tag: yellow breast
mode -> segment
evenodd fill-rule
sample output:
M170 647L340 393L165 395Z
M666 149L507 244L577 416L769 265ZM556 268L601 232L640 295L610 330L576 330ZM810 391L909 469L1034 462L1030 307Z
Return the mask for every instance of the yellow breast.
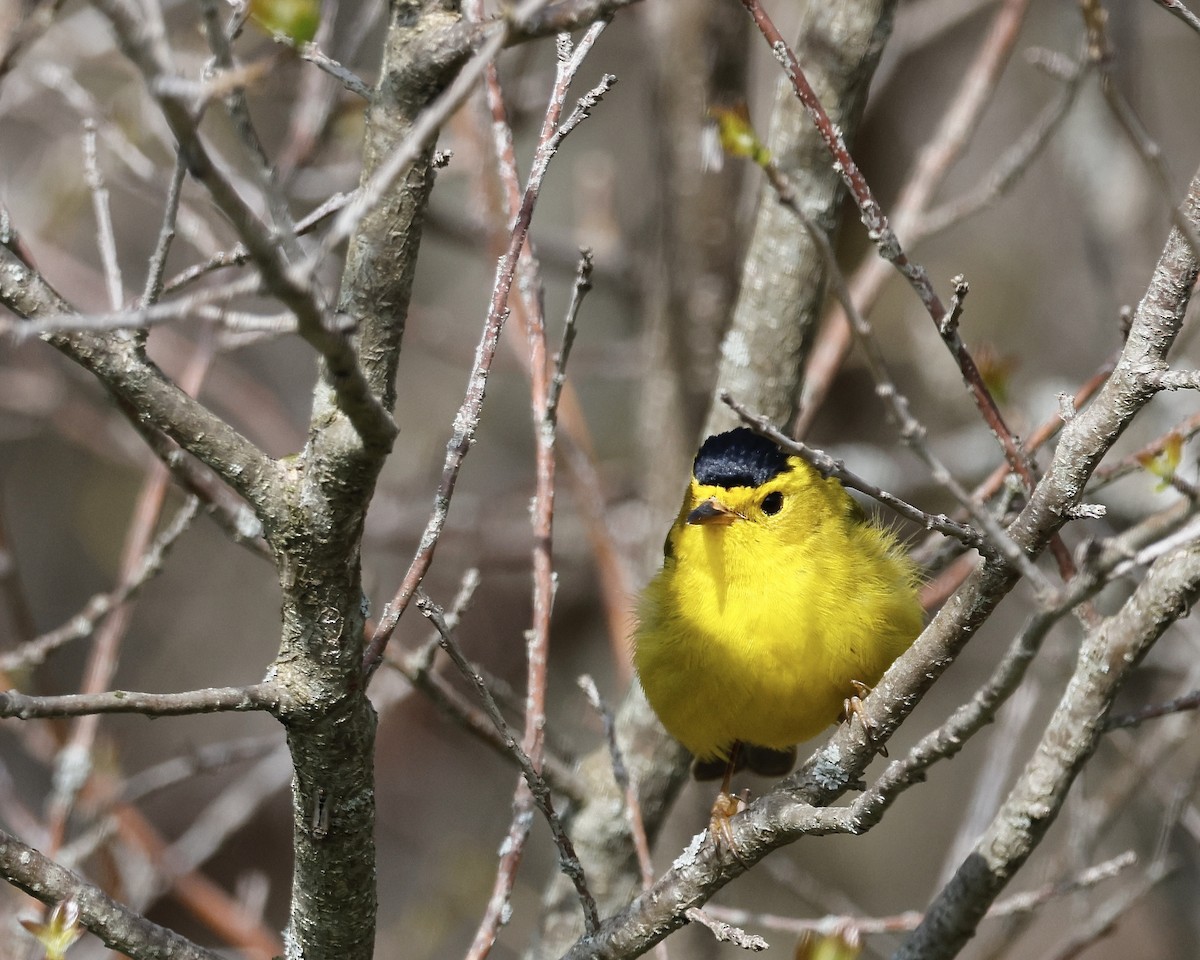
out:
M639 612L634 661L648 699L666 728L700 759L725 757L735 741L782 749L812 737L837 719L844 699L854 693L854 681L871 686L920 631L922 621L913 566L888 532L867 522L837 482L824 480L800 460L791 460L791 469L759 487L718 488L693 482L670 536L663 569L646 588ZM712 501L729 512L714 524L688 519L698 505ZM782 492L782 504L768 515L761 506L771 492Z

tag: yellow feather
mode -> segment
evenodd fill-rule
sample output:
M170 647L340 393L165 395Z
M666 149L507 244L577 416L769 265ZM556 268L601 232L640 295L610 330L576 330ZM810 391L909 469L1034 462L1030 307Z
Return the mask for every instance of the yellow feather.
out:
M665 727L700 760L726 758L735 741L781 750L808 739L836 721L845 699L855 694L854 682L872 686L921 630L923 618L917 595L918 573L891 533L869 520L836 480L824 479L804 461L791 456L785 468L756 486L703 484L692 478L679 514L669 533L663 568L643 591L633 659L647 697ZM720 517L692 513L708 502Z

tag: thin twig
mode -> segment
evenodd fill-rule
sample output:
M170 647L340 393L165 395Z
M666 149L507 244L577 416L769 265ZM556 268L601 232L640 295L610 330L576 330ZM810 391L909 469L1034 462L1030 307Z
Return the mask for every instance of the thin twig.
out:
M526 187L519 214L515 219L508 248L499 261L490 304L465 397L454 420L455 430L449 442L433 510L420 541L417 552L393 598L385 608L364 655L363 668L368 678L378 667L388 640L431 564L445 522L461 466L472 444L481 414L488 377L508 311L508 301L520 252L523 246L548 165L564 138L583 120L608 89L616 82L616 78L607 74L581 101L546 143L539 147Z
M1132 712L1110 717L1105 721L1105 730L1111 730L1135 727L1146 721L1185 711L1200 709L1200 689L1162 703L1148 705Z
M944 514L930 514L869 482L847 468L843 461L834 458L822 451L790 438L763 416L754 413L726 393L722 393L720 399L737 413L743 422L762 435L767 437L790 454L800 457L812 466L825 478L834 477L844 486L859 491L927 530L936 531L954 539L970 549L987 549L989 542L979 531L956 522Z
M0 717L11 717L26 720L41 718L94 716L102 714L135 713L150 717L225 712L271 711L276 708L277 694L273 687L265 683L240 687L210 688L177 693L151 693L127 691L117 691L49 696L30 696L14 691L0 691Z
M408 680L414 688L424 693L438 709L507 760L514 759L499 732L484 713L433 670L433 657L440 645L440 638L435 632L433 640L402 656L386 655L385 662ZM582 802L586 792L583 784L570 765L555 754L549 753L544 756L541 773L553 791L574 803ZM458 593L444 614L444 620L450 630L455 630L462 615L470 605L479 582L478 570L471 569L464 574Z
M759 952L769 948L768 942L760 936L748 934L743 930L728 923L712 918L704 911L696 907L689 907L684 914L690 921L697 923L707 928L718 942L727 942L746 950L753 952Z
M147 275L142 297L142 305L150 305L156 303L163 294L163 283L166 261L176 234L176 223L183 184L186 173L186 164L181 152L176 151L173 171L169 186L161 225L155 248L148 261Z
M352 71L323 52L315 42L296 45L285 35L276 35L277 42L282 42L292 47L302 59L313 64L339 82L344 88L365 101L370 101L372 96L370 87Z
M97 227L98 241L110 310L119 311L124 303L123 284L117 252L117 245L112 222L108 191L99 165L96 148L96 122L90 119L84 122L83 146L85 181L91 194Z
M613 776L625 799L625 812L638 861L643 891L649 889L653 882L655 874L650 851L650 846L635 786L632 781L616 736L616 725L613 713L600 695L592 676L584 675L578 679L578 683L594 710L600 716L611 761Z
M593 258L590 249L582 249L580 254L571 296L565 319L561 345L554 361L554 372L546 413L548 418L555 420L566 377L565 369L576 335L577 328L576 323L583 298L592 287Z
M545 781L512 733L487 685L479 674L471 668L446 624L440 608L428 597L418 593L417 602L419 610L437 628L442 647L449 655L466 680L474 686L489 717L503 738L507 747L517 760L534 801L546 819L559 852L559 866L575 887L582 908L587 934L595 933L599 925L598 911L594 898L588 889L583 868L576 855L572 844L553 805L551 793Z
M925 915L919 911L909 911L891 916L871 917L844 915L832 915L813 919L782 916L709 905L705 910L713 917L737 924L755 924L769 929L795 934L814 933L820 935L831 935L850 929L862 935L897 933L914 929ZM987 911L986 919L999 919L1035 911L1050 902L1095 886L1119 875L1138 861L1133 851L1127 851L1117 856L1088 868L1065 880L1046 884L1034 890L1018 893L998 901Z

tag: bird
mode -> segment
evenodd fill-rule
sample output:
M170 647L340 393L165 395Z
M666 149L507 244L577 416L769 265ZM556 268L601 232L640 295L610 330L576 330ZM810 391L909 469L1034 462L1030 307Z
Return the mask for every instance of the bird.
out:
M892 531L868 515L835 478L826 478L809 463L749 428L742 427L708 437L699 448L683 503L665 541L662 567L644 589L638 607L633 659L644 694L666 730L693 754L696 779L725 778L712 821L730 812L728 791L731 774L742 767L773 777L786 774L794 762L796 745L813 737L854 708L896 658L909 647L923 626L918 569Z

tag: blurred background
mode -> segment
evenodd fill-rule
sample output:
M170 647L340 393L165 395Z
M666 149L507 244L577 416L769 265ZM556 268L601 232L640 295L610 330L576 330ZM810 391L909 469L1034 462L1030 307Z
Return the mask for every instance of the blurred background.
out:
M574 87L580 95L606 71L620 80L553 162L533 223L553 344L558 340L580 245L595 251L594 289L584 303L568 374L599 482L585 503L563 470L554 530L558 577L548 706L552 747L570 759L601 745L600 722L575 683L586 672L613 705L626 693L634 595L655 569L712 398L719 338L731 308L762 173L736 157L704 165L705 90L747 101L752 124L765 135L779 69L736 2L647 0L620 13L601 37ZM1155 4L1112 4L1115 78L1167 162L1171 195L1163 195L1088 76L1043 149L988 207L909 248L946 297L958 273L971 283L962 334L981 359L1014 430L1029 435L1120 348L1123 310L1139 300L1169 227L1169 213L1200 160L1200 36ZM91 200L82 170L84 119L93 118L128 298L140 292L161 216L172 161L165 128L98 14L71 1L0 79L0 198L43 274L82 312L108 309ZM120 554L151 457L97 384L43 343L0 341L0 653L62 624L118 582ZM965 956L1065 956L1072 935L1111 906L1117 923L1086 957L1189 957L1200 947L1200 815L1193 798L1200 748L1190 713L1107 738L1049 837L1012 886L1032 890L1132 849L1139 863L1085 893L1055 897L1027 926L989 920ZM447 124L438 146L453 153L433 192L399 370L398 440L370 513L363 567L374 615L392 597L424 527L486 309L505 219L499 216L481 97ZM378 738L380 957L455 957L468 946L492 885L497 847L509 823L516 770L385 667L377 681L384 708ZM868 836L811 838L778 853L720 894L713 905L797 917L882 916L923 909L996 809L1059 697L1079 642L1078 625L1064 621L999 723L903 797ZM265 716L220 715L177 719L104 718L95 751L100 782L77 808L67 843L107 828L125 780L179 757L214 756L213 768L146 793L135 805L167 844L181 839L203 873L267 928L282 925L291 874L287 766L269 762L282 732ZM449 605L466 570L480 570L480 587L459 628L463 646L489 673L521 690L529 615L533 438L521 338L510 327L426 590ZM161 691L257 681L278 645L278 591L272 566L201 515L141 592L121 648L115 687ZM903 1L853 151L885 209L890 209L973 62L1000 4ZM267 66L249 87L252 114L299 217L358 182L362 102L250 27L236 45L241 60ZM232 337L191 319L154 330L149 352L176 377L198 350L216 350L199 396L275 457L303 447L316 363L297 337ZM870 315L894 373L940 455L970 487L1003 461L926 313L901 281L889 279ZM930 206L977 191L1067 83L1044 65L1081 56L1083 27L1075 4L1032 4L981 124ZM887 423L865 370L852 351L806 435L881 486L934 512L953 508ZM1018 588L891 742L893 757L946 717L985 676L1029 611L1029 594ZM43 737L7 720L0 727L0 822L33 843L52 782ZM218 939L178 895L162 895L162 873L120 833L81 863L155 918L206 944ZM500 59L523 174L553 77L554 45L530 42ZM372 83L385 10L374 0L327 2L321 47ZM1129 708L1194 689L1199 637L1187 620L1168 632L1123 698ZM496 957L516 957L527 947L555 856L543 824L537 823ZM1097 493L1110 516L1067 531L1068 547L1123 527L1178 495L1137 471ZM168 277L234 246L233 233L189 183ZM712 785L688 785L654 850L660 873L707 821ZM89 641L79 640L10 682L28 692L78 690ZM1198 412L1192 393L1158 397L1113 460L1155 439ZM197 76L208 56L193 3L164 2L164 17L182 67ZM848 209L838 251L848 273L872 254L856 214ZM667 941L673 957L729 955L704 931L684 930ZM12 916L33 914L30 900L4 887L1 941L20 939ZM224 115L214 109L204 130L236 170L238 151ZM392 642L407 652L429 640L428 624L410 610ZM590 528L599 515L612 541L607 597ZM21 29L33 7L0 4L0 40ZM1187 329L1174 354L1182 369L1195 366L1195 330ZM772 4L784 36L795 35L792 4ZM787 952L796 937L741 922ZM866 956L888 955L896 936L870 936ZM96 941L81 942L71 957L99 956ZM1124 596L1119 586L1098 601L1106 611ZM340 263L329 263L324 280L335 290Z

